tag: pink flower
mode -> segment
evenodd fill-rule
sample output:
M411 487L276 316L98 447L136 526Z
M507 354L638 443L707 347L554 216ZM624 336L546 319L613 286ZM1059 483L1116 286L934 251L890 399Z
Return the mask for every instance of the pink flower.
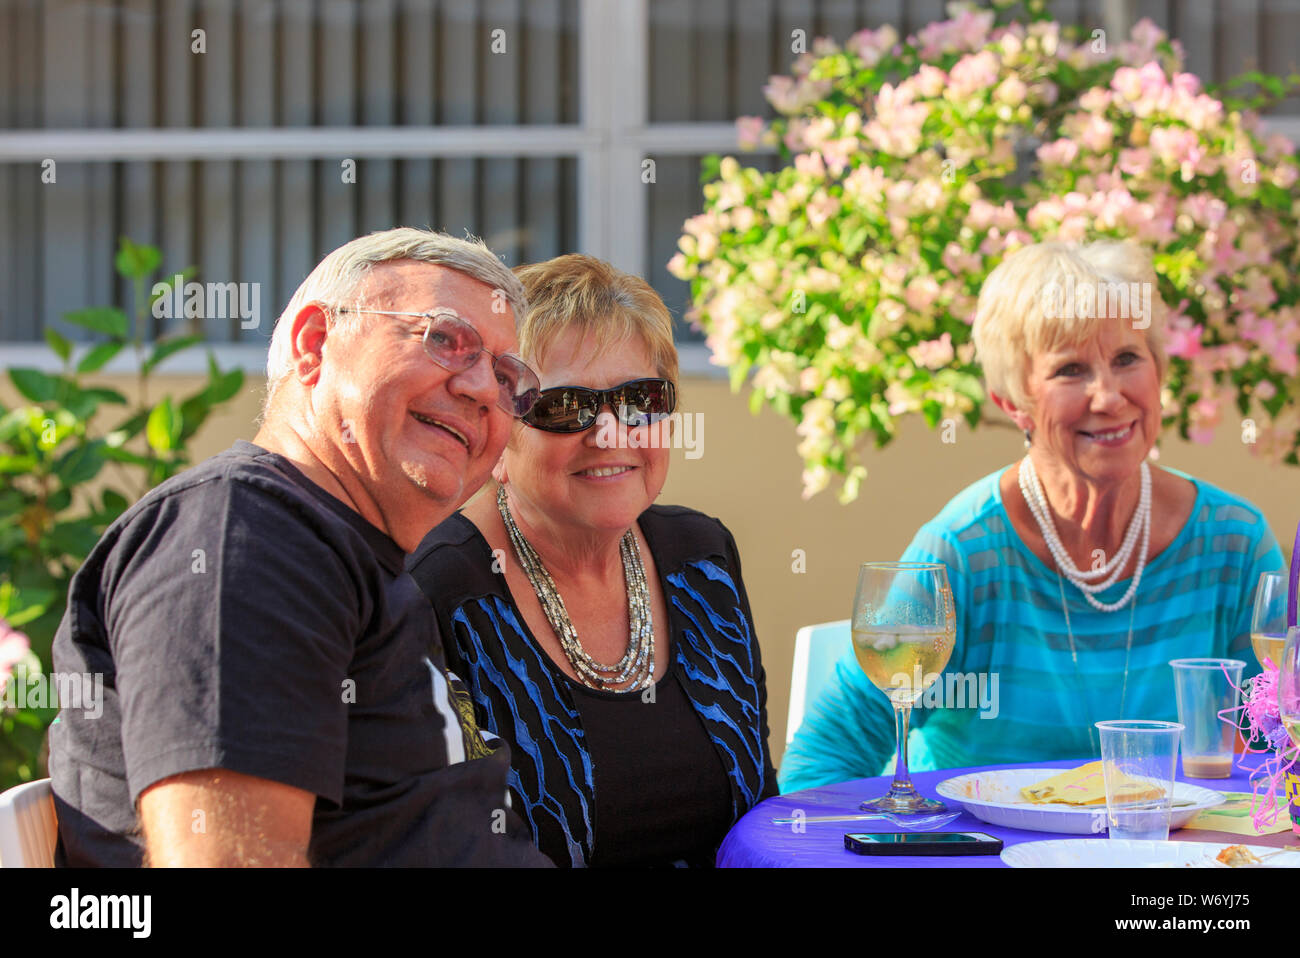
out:
M1150 150L1143 148L1121 150L1117 166L1125 174L1136 177L1144 175L1149 171L1151 164Z
M978 92L993 87L999 75L999 62L991 51L985 50L978 53L965 56L953 66L945 94L952 102L960 102Z
M773 75L764 89L765 97L779 113L792 116L800 113L807 107L824 97L831 88L831 80L813 80L805 78L797 79L783 75Z
M764 120L757 116L741 116L736 120L737 132L737 138L740 148L747 150L753 150L759 146L766 126Z
M899 35L892 25L885 25L877 30L863 29L852 35L846 43L846 50L857 55L868 66L875 66L885 53L898 43Z
M828 195L819 189L806 206L806 214L810 225L814 230L819 230L840 210L840 200Z
M922 64L912 82L921 95L930 98L937 97L941 95L948 81L948 76L944 71L928 64Z
M1044 165L1070 166L1078 156L1079 149L1076 141L1069 138L1062 138L1040 146L1036 152L1038 158Z
M951 335L946 332L936 340L924 341L909 349L908 354L917 364L929 369L936 370L951 364L955 355L951 342Z
M1201 92L1201 83L1198 77L1194 74L1183 72L1175 74L1170 84L1175 93L1189 97L1196 97Z
M983 45L993 24L995 13L990 10L976 12L965 8L956 19L946 21L932 22L918 32L916 38L923 59L932 59L939 54L976 49Z
M928 275L924 275L914 279L907 287L904 295L904 299L910 309L919 313L925 313L935 301L940 292L939 285L933 277Z
M1223 117L1223 107L1221 102L1211 96L1200 95L1193 98L1180 98L1176 100L1175 112L1194 129L1200 131L1207 130L1221 121Z
M994 101L1014 108L1025 101L1028 88L1020 78L1013 74L1001 82L994 92Z
M796 81L792 77L784 75L775 75L769 78L768 84L764 86L763 90L765 97L779 113L792 114L798 112L798 106L794 93Z
M1175 325L1171 324L1167 334L1166 352L1171 356L1189 359L1201 352L1203 328L1200 324L1190 325L1183 324Z
M1144 18L1132 27L1130 35L1131 41L1121 45L1121 56L1127 63L1144 63L1151 60L1155 53L1157 44L1166 38L1166 34L1148 18Z
M694 277L697 273L697 270L689 264L684 254L678 252L668 261L667 268L670 274L680 279L687 280Z
M1113 127L1110 122L1099 116L1092 116L1082 132L1081 140L1083 145L1092 152L1101 153L1109 151L1113 140Z
M950 241L945 248L942 258L945 267L952 273L959 276L964 273L977 273L982 270L983 260L976 254L967 252L955 242Z
M24 660L30 653L30 643L27 636L11 628L4 620L0 618L0 692L3 691L12 675L13 666Z
M1263 380L1255 385L1254 393L1257 398L1262 401L1267 401L1273 398L1276 394L1277 390L1273 383L1268 380Z
M819 153L799 154L794 159L795 168L800 175L814 179L824 179L826 172L825 166Z
M823 143L821 150L824 163L831 174L838 176L849 166L851 159L861 148L860 141L855 137L845 137Z
M1102 113L1109 107L1112 98L1109 92L1099 87L1094 87L1082 95L1079 100L1080 107L1086 112L1093 113ZM1118 70L1116 76L1120 75Z
M1130 102L1139 99L1142 93L1142 85L1137 69L1130 67L1119 67L1114 73L1111 80L1111 88L1122 97Z
M854 170L843 180L844 197L873 210L876 207L885 190L886 180L882 168L863 165Z

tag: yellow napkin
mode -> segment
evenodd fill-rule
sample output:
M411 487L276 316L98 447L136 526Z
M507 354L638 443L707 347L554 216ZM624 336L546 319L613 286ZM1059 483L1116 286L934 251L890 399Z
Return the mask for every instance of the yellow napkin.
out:
M1252 795L1248 793L1224 792L1226 800L1224 804L1200 812L1183 828L1209 830L1247 836L1272 835L1290 830L1291 825L1283 796L1279 796L1280 813L1276 824L1256 830L1252 821Z

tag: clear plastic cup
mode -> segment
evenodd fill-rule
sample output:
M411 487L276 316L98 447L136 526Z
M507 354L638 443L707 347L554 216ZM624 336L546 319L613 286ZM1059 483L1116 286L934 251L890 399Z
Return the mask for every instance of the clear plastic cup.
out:
M1181 741L1183 774L1188 778L1223 779L1231 776L1236 726L1220 717L1236 709L1239 703L1241 676L1246 665L1244 661L1232 659L1189 658L1173 660L1169 663L1174 671L1178 718L1184 729Z
M1116 839L1166 841L1168 837L1176 763L1182 725L1178 723L1140 720L1114 720L1094 723L1099 730L1106 797L1109 838Z

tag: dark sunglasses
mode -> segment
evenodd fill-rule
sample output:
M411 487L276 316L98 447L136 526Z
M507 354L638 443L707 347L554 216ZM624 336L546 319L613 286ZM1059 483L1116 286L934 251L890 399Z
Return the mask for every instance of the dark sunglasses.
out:
M519 418L532 407L540 389L540 383L535 373L519 358L509 354L498 356L485 349L481 336L475 328L449 308L439 308L427 313L420 313L356 309L336 306L336 312L349 313L369 312L379 315L414 317L427 320L423 341L425 352L434 363L453 373L463 372L473 367L481 355L486 354L489 358L499 389L497 405L514 417Z
M594 425L602 408L608 404L622 425L634 428L656 423L674 411L676 402L675 387L669 380L658 378L630 381L606 390L599 390L576 386L559 386L541 390L532 409L520 417L525 424L541 430L558 433L574 433L583 431Z

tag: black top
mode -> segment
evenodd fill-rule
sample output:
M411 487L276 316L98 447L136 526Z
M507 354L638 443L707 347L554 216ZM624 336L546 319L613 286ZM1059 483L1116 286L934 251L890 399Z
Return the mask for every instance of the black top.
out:
M483 754L481 737L458 722L437 633L418 588L403 571L403 552L390 538L304 476L287 460L244 441L234 447L155 488L110 527L72 581L67 609L52 650L56 672L103 673L103 701L90 708L64 708L50 732L50 765L59 826L58 863L68 865L138 865L144 851L134 807L144 788L189 770L221 767L316 793L309 857L315 865L542 864L514 816L498 815L514 832L483 826L504 803L508 750L465 762L465 755Z
M632 693L589 690L565 675L536 642L498 570L503 567L473 523L458 513L435 528L408 560L408 569L430 599L447 645L448 666L468 684L481 725L504 738L512 749L511 789L514 809L531 825L537 845L559 865L710 864L727 829L758 801L778 792L767 746L765 680L734 539L719 521L686 508L651 506L638 522L655 562L668 609L670 635L657 637L656 654L669 656L668 673L651 689Z

